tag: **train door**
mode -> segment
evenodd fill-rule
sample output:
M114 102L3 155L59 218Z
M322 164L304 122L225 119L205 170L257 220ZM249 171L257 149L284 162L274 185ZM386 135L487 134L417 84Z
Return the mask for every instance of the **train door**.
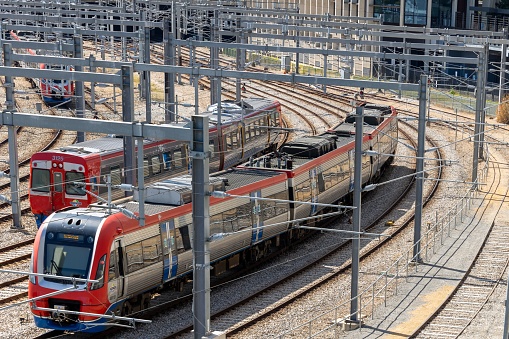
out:
M312 215L316 214L317 210L317 205L314 204L319 202L318 201L318 197L319 193L318 186L318 181L317 168L313 168L313 169L309 171L310 181L310 185L311 195L310 200L313 205L311 205L310 214L311 215Z
M124 256L123 248L121 242L123 241L120 239L116 239L112 245L110 253L110 257L108 275L108 298L110 302L114 302L119 299L123 297L124 293L125 285Z
M252 234L252 242L253 244L258 242L261 241L263 234L263 220L260 216L260 213L261 209L259 200L253 200L252 205L252 221L253 225ZM261 191L251 192L250 195L252 197L261 197Z
M64 180L63 180L65 173L63 169L54 168L52 171L52 182L50 188L51 192L52 202L53 211L55 211L66 207L65 200L65 193Z
M161 229L162 241L163 254L164 258L163 261L164 267L163 280L165 281L171 278L176 276L177 270L177 265L178 259L176 247L175 230L175 225L173 219L160 225Z
M350 176L349 174L350 179L349 190L350 192L354 190L354 166L355 168L354 150L350 150L348 153L349 170Z
M239 160L244 159L245 151L245 145L246 147L245 139L245 124L243 123L238 125L238 147L240 151Z

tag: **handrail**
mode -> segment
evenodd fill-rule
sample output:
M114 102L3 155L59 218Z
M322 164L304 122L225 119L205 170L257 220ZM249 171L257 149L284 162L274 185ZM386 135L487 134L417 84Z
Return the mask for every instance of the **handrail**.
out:
M423 234L418 243L421 249L415 256L412 257L415 244L411 246L399 257L391 264L367 287L362 290L357 297L359 304L357 317L370 313L373 317L376 304L376 298L383 293L384 305L386 307L387 295L391 283L395 283L394 295L397 295L398 278L405 278L408 283L409 269L412 264L415 268L416 272L420 263L415 258L424 257L427 261L428 257L428 251L432 249L432 254L436 253L436 245L439 239L443 245L444 235L449 238L452 225L456 229L458 217L462 223L464 211L472 207L472 200L477 197L478 191L470 188L454 207L449 210L440 220L437 220L433 226L429 224L428 230ZM308 328L308 336L305 338L315 338L327 331L332 331L336 332L340 321L350 319L353 314L349 314L340 318L338 316L338 310L343 307L350 305L351 298L333 308L316 316L304 323L296 327L279 334L276 338L283 338L297 331L302 331ZM489 145L484 143L485 160L484 165L481 169L476 183L484 182L487 176L490 163L490 158ZM317 324L323 317L328 317L327 321L320 322L329 324L315 333L311 333L311 329L320 327ZM379 282L383 282L383 285L377 288L376 287ZM330 320L333 313L333 321Z

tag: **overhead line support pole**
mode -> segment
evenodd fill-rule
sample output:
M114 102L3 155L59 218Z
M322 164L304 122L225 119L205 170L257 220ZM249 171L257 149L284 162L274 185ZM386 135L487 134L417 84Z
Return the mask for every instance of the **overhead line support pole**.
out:
M210 256L208 239L210 235L210 217L209 208L210 197L207 191L209 186L209 154L208 150L209 142L209 120L207 116L195 116L192 117L193 134L191 154L192 158L192 182L193 236L193 314L194 338L200 339L210 333Z
M146 106L146 121L150 123L152 122L151 105L151 71L143 71L144 79L145 92ZM150 27L147 28L146 21L144 21L145 24L143 28L143 39L144 43L143 45L144 63L149 64L151 63L150 56ZM145 14L145 18L146 20L146 12L141 12ZM142 53L140 50L140 56Z
M474 138L473 156L472 177L471 181L475 183L477 179L478 166L479 160L482 154L480 154L480 140L481 126L483 110L483 98L482 93L484 89L481 75L484 68L484 63L485 53L479 53L479 56L477 70L476 102L475 122L474 129L474 133L473 140ZM474 189L476 189L478 185L474 184Z
M121 85L122 95L122 113L123 121L132 123L134 120L134 92L132 84L133 84L133 70L132 66L122 66L121 71L122 81ZM124 146L124 157L125 179L125 183L135 186L137 181L135 149L135 138L132 136L124 136L123 140ZM128 196L132 195L132 192L126 191L124 195ZM143 168L138 169L143 171ZM144 145L138 145L142 147Z
M416 160L416 193L415 210L414 227L413 250L413 262L418 263L423 262L420 257L421 247L422 211L423 200L424 166L425 142L426 113L427 97L428 76L421 74L419 86L419 106L418 129L417 162Z
M174 73L170 73L164 72L164 78L165 108L165 123L174 122L175 120L175 110L176 106L175 101L175 90L174 83L175 77ZM170 32L170 22L168 19L164 19L163 39L164 49L164 65L174 65L173 61L174 57L174 53L172 52L174 48L173 40L173 33ZM173 19L173 11L172 13L172 21Z
M482 70L480 70L478 82L482 82L481 102L480 109L481 113L480 118L479 141L479 158L484 160L484 141L485 137L484 132L485 132L486 110L486 95L487 77L489 61L489 45L486 43L482 52L480 53L483 55L482 64Z
M84 117L85 104L84 89L84 81L76 81L75 84L76 98L75 96L76 108L76 117L80 118ZM74 46L74 58L83 58L83 44L82 37L79 33L77 29L73 38ZM85 141L85 133L78 130L77 135L77 142L81 142ZM77 72L83 71L83 67L79 65L76 65L75 68Z
M11 207L13 220L12 229L23 229L21 221L21 215L19 193L19 166L17 144L18 146L16 129L14 125L7 125L8 133L9 162L10 172L9 170L10 181L10 189ZM5 105L8 112L13 115L15 114L14 95L14 78L6 75L4 84L6 92L6 100ZM12 48L10 44L4 44L3 49L4 65L11 66Z
M356 107L355 126L355 145L354 168L354 180L353 184L354 188L354 195L353 226L353 231L360 233L361 227L361 205L362 183L362 150L363 128L363 107ZM358 234L352 238L352 261L351 294L350 321L354 323L358 323L361 321L358 308L359 303L358 296L359 266L360 235Z

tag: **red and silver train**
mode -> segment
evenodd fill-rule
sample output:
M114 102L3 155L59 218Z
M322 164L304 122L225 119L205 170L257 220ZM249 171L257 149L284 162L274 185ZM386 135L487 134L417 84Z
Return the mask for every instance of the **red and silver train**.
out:
M34 154L31 158L29 193L30 206L38 225L53 212L69 206L84 207L97 201L95 195L107 198L107 187L86 185L93 194L87 193L77 188L73 183L79 181L89 184L105 184L106 176L110 175L112 185L118 185L124 182L125 174L123 168L124 150L122 138L105 137ZM210 161L211 173L232 167L254 156L258 156L275 150L280 139L281 129L280 103L272 99L260 98L247 98L240 103L224 102L222 105L220 134L217 128L217 110L208 110L210 129L210 149L213 155ZM179 141L169 140L162 141L144 140L144 175L148 183L188 172L190 166L188 145ZM123 197L123 192L118 189L113 191L113 198Z
M40 94L45 103L52 105L62 104L71 100L75 93L74 82L68 80L52 79L47 79L44 78L40 79L33 79L35 86L39 88ZM40 63L39 65L28 63L22 66L34 68L58 70L73 71L73 67L68 65L57 65ZM23 33L27 32L17 32L11 31L10 34L11 39L19 41L30 41ZM17 49L20 51L33 55L37 55L37 52L28 48L26 49Z
M30 275L29 292L32 312L37 326L51 329L94 332L104 330L108 320L101 315L127 316L133 312L148 307L153 292L162 287L178 287L192 276L193 257L192 250L193 226L190 176L170 179L148 186L144 203L145 226L141 227L136 219L130 219L127 214L98 205L55 212L44 221L36 236L31 263L31 271L40 275ZM230 195L269 198L274 200L243 199L236 197L222 199L213 194L210 199L210 258L214 276L240 265L247 265L280 248L287 246L303 235L304 231L296 229L296 219L301 224L313 225L309 218L324 217L328 207L293 203L297 201L330 204L346 200L352 192L355 129L352 117L323 135L301 138L286 145L279 150L238 167L215 174L210 177L211 190L224 191ZM390 161L396 149L398 134L396 111L391 107L367 106L362 149L387 154L379 158L362 155L362 185L371 182ZM130 201L122 207L135 215L139 215L140 202ZM63 277L97 281L91 282L64 280Z

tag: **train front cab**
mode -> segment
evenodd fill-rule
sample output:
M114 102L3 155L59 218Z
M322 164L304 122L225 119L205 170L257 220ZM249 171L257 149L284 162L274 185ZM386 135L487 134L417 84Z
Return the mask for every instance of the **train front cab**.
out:
M95 332L104 330L104 326L96 326L108 320L96 316L64 312L85 312L93 314L105 314L111 305L107 302L108 286L105 282L106 263L106 254L94 255L94 250L97 250L95 227L80 228L80 225L88 225L94 221L81 219L72 214L66 215L57 212L43 224L36 237L31 264L31 272L51 275L43 277L30 275L28 293L30 299L38 299L30 302L35 324L38 327L58 330ZM76 282L76 290L73 290L73 281L60 278L58 276L80 278L85 279L90 277L100 282L90 283L86 287L84 282ZM43 296L64 289L69 289L72 291L44 297ZM63 218L67 221L62 223Z
M37 226L39 227L46 217L53 212L69 206L79 207L86 206L92 202L90 196L74 184L74 182L87 182L94 183L98 174L95 175L88 170L90 166L84 158L69 155L53 153L41 153L33 156L31 160L30 185L29 199L32 211L36 219Z

